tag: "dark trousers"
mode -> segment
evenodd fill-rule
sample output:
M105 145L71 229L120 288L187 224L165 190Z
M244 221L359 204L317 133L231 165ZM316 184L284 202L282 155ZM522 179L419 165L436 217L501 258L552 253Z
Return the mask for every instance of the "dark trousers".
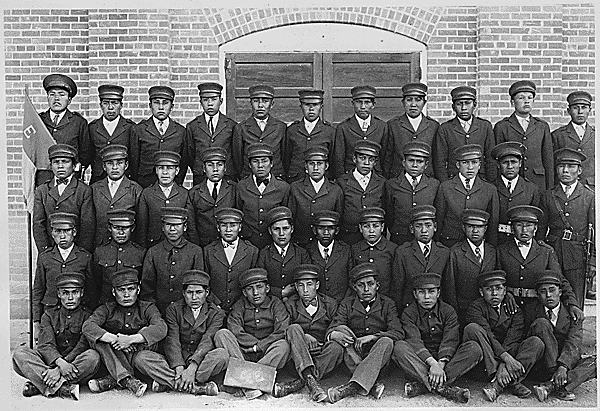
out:
M234 334L227 329L220 329L215 335L214 340L216 347L225 349L229 356L237 359L250 361L280 369L286 364L289 358L290 349L288 342L284 339L276 341L270 345L264 353L252 353L246 354L242 353L240 346Z
M296 324L292 324L286 331L286 338L290 346L292 360L293 360L298 373L302 378L302 372L309 367L314 367L315 375L319 380L333 370L342 361L344 354L344 350L342 346L334 341L329 341L324 343L319 353L313 354L310 353L305 338L305 334L300 325Z
M585 269L583 268L576 269L570 270L563 268L563 274L570 284L579 303L579 308L583 309L585 301L586 291L586 284L587 280L585 276Z

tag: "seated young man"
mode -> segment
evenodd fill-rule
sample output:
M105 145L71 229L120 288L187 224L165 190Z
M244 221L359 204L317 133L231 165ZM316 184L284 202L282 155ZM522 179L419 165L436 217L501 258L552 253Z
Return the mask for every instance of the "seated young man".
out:
M134 377L134 372L145 370L163 357L157 351L159 342L164 339L167 333L167 327L154 303L138 300L138 296L140 289L137 271L133 269L125 269L114 273L112 279L113 293L116 301L106 303L98 307L94 312L84 323L82 329L92 348L98 352L109 374L103 378L89 380L88 386L93 393L103 392L114 388L118 385L129 390L137 397L143 396L147 388L147 384Z
M405 340L396 342L394 349L394 358L404 372L414 381L405 384L405 393L408 398L429 392L435 392L450 400L466 404L471 396L469 390L452 385L456 379L475 367L482 358L482 350L476 342L469 341L459 345L459 325L455 310L448 304L439 300L441 276L436 273L422 273L413 279L415 301L404 310L401 316L402 327L406 336Z
M65 398L79 399L79 383L88 381L98 370L100 363L100 358L97 352L89 348L88 340L81 333L82 324L90 316L91 312L80 304L83 295L85 278L81 273L65 272L56 278L56 286L61 304L46 311L42 316L40 328L40 338L36 349L25 347L17 347L13 354L13 368L18 374L27 379L23 387L22 394L26 397L42 394L49 397L55 395Z
M319 267L312 264L305 264L297 267L294 271L294 279L297 292L288 299L285 304L290 316L291 324L286 331L286 338L290 346L292 359L301 378L287 383L276 383L273 391L274 397L281 397L301 389L306 383L312 401L321 402L328 398L318 381L334 369L341 361L343 357L343 347L336 342L325 340L325 334L337 310L337 303L334 299L319 292Z
M529 376L544 383L533 386L534 392L539 401L545 401L551 393L555 393L560 400L573 401L576 397L573 391L581 384L597 376L596 354L585 359L581 357L581 351L583 330L582 325L583 321L575 321L561 300L562 288L562 279L558 272L544 271L539 273L537 284L538 302L529 309L525 309L525 329L529 331L529 335L539 337L545 346L543 357L534 367Z
M466 326L463 333L463 342L474 341L480 346L483 354L483 360L474 370L480 371L476 377L484 373L480 368L486 367L484 380L491 381L483 390L489 401L494 402L504 389L508 389L512 394L520 398L525 398L532 394L530 390L521 383L526 377L536 362L543 355L544 345L538 337L533 336L523 339L523 313L519 308L514 314L510 314L504 309L506 292L506 273L500 269L481 273L478 279L480 297L471 303L466 313Z
M261 268L251 268L240 276L240 284L244 298L239 299L233 306L227 319L227 328L217 331L214 340L216 346L225 349L231 358L255 362L280 369L288 362L290 348L288 343L285 339L285 333L289 326L290 320L289 314L280 299L269 294L270 288L266 270ZM245 389L244 393L247 399L254 399L263 395L260 390L251 390Z
M372 263L364 263L356 266L350 272L350 279L354 292L341 302L326 335L326 341L334 341L344 347L344 362L353 375L347 383L328 389L328 400L333 403L349 396L370 394L377 399L381 399L385 386L377 381L381 370L389 363L395 342L403 338L403 332L393 300L378 292L380 286L377 269Z

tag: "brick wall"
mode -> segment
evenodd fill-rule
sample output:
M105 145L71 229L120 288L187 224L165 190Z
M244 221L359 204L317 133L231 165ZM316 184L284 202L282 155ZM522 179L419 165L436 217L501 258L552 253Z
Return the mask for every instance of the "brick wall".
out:
M565 97L574 88L595 91L595 10L592 4L575 5L491 6L440 7L421 8L412 6L382 7L345 7L250 9L172 9L5 10L4 14L7 162L9 204L11 317L24 318L27 314L27 250L26 217L22 203L21 162L21 137L23 88L28 86L35 106L41 111L46 107L41 81L50 71L70 74L78 84L79 93L70 106L90 120L100 116L96 87L103 82L117 82L126 88L123 115L138 121L148 116L147 90L151 85L164 84L173 87L177 94L173 117L185 124L198 114L199 108L196 85L202 81L219 80L219 46L246 34L286 25L313 22L334 22L373 27L414 38L427 46L427 82L430 88L428 113L442 122L452 117L449 93L453 87L465 83L478 88L480 115L494 123L511 112L506 89L516 79L531 78L538 84L539 94L535 113L549 121L552 129L566 122Z

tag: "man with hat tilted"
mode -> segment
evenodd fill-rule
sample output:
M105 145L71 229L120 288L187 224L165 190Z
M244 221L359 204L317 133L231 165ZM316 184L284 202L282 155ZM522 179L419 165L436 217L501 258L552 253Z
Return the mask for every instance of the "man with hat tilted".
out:
M220 107L223 102L222 95L223 86L218 83L206 82L198 85L200 100L203 112L186 125L186 135L190 152L190 162L193 174L193 184L196 185L203 181L207 175L205 153L207 149L219 148L225 152L224 167L227 179L237 180L238 171L234 166L232 154L233 150L233 130L237 122L220 112Z
M285 338L285 333L290 323L290 317L285 307L279 298L269 294L270 289L266 270L262 268L251 268L244 272L239 278L240 285L243 295L233 306L227 320L227 328L217 331L214 339L216 347L225 348L231 358L250 361L280 369L287 363L290 351L289 345ZM262 395L262 391L245 389L244 393L247 399L255 399Z
M386 221L391 234L389 239L398 245L412 241L413 236L410 230L410 216L413 208L422 205L433 205L439 186L439 181L424 174L425 170L429 163L431 149L427 143L415 141L406 143L403 149L403 163L404 173L385 181L383 207L386 211Z
M421 83L409 83L402 86L402 102L404 109L404 114L398 116L388 121L388 133L389 133L387 146L382 148L385 150L383 170L388 178L393 178L404 173L402 162L403 158L402 153L403 148L409 141L419 141L427 143L430 147L434 147L434 139L440 124L435 120L423 114L423 109L426 103L428 89L426 85ZM431 162L426 168L425 172L429 177L433 176L433 165Z
M101 361L98 353L90 348L87 339L81 333L82 324L90 316L91 311L81 305L81 300L84 293L85 278L83 274L75 272L64 272L56 278L56 287L60 304L45 311L41 320L39 341L36 349L22 346L15 349L13 356L13 368L18 374L27 379L23 387L22 394L26 397L42 394L49 397L55 395L65 398L79 399L79 382L86 383L98 370Z
M144 188L153 184L157 179L155 171L154 154L159 151L166 151L175 152L180 156L176 180L179 185L183 184L190 160L190 152L187 141L185 128L169 116L173 108L175 94L174 90L167 86L154 86L149 88L149 106L152 114L150 118L143 120L132 128L130 152L131 170L132 179L136 181Z
M92 142L90 138L87 121L82 115L77 112L72 112L68 108L72 100L77 94L77 87L75 82L68 76L61 74L50 74L43 79L43 86L47 94L48 110L38 114L57 144L67 144L73 147L79 154L79 159L81 164L84 168L91 164L94 155ZM46 170L37 170L35 185L38 186L52 178L52 174ZM83 175L83 171L78 168L76 173L78 179Z
M582 164L586 157L582 152L569 148L565 148L555 151L555 161L559 183L554 187L546 191L542 198L542 206L545 218L539 230L544 234L548 231L546 242L554 248L562 269L562 273L572 286L581 308L585 302L587 278L595 276L595 249L594 245L595 207L595 196L593 191L587 186L581 183L578 179L582 172ZM588 248L588 241L592 243Z
M227 159L228 153L222 147L210 147L205 149L202 153L204 179L195 185L189 192L190 201L194 212L196 224L196 228L199 238L199 245L204 247L210 243L219 239L219 235L217 223L215 216L219 210L226 208L230 208L234 206L236 193L235 184L225 178L227 170Z
M443 244L449 247L465 239L462 223L461 214L464 209L477 209L485 211L489 214L488 224L487 239L492 245L496 246L499 211L499 202L497 190L493 185L482 180L478 175L483 155L481 146L476 144L468 144L455 149L456 167L459 173L451 179L441 182L434 204L437 210L438 236Z
M269 114L274 106L275 89L268 85L258 85L249 87L248 91L252 115L235 126L233 132L233 159L235 167L241 178L249 176L252 172L247 163L247 155L250 144L261 143L269 146L272 151L271 155L272 161L273 175L277 177L284 177L284 172L283 159L286 124Z
M128 150L126 146L118 144L111 144L106 146L101 150L102 166L105 171L105 176L91 185L96 215L96 232L95 245L96 247L107 244L110 240L110 230L106 230L108 221L106 212L117 209L123 209L136 211L142 192L141 186L127 177L125 172L128 168Z
M290 183L291 193L288 205L294 218L295 231L293 237L293 241L304 247L315 238L311 229L311 221L315 213L321 210L328 210L340 213L343 211L343 193L340 187L332 182L326 177L329 168L328 149L319 145L307 149L304 153L304 164L306 176L301 180Z
M303 114L302 120L292 122L286 129L284 144L283 163L285 172L286 180L290 183L304 179L306 165L305 163L306 159L301 154L314 147L321 147L326 149L328 164L330 153L332 152L335 134L335 129L328 123L321 119L321 111L323 107L323 90L313 90L300 90L299 93L300 106ZM325 173L329 176L330 172Z
M74 214L79 218L75 222L78 235L76 243L90 252L93 251L96 225L94 207L91 188L75 176L74 169L78 157L76 149L66 144L57 144L49 147L48 152L54 177L35 188L32 230L34 239L39 253L53 245L49 215L56 212L64 212Z
M344 174L353 170L354 166L353 158L354 154L354 147L357 141L366 140L370 140L377 143L382 147L387 147L388 131L386 122L372 115L375 105L376 89L369 85L361 85L353 87L350 91L351 95L351 104L354 111L354 115L341 122L336 128L334 143L331 162L331 176L337 179ZM384 162L379 159L375 165L375 170L378 174L383 175L382 166Z
M147 375L150 367L165 360L158 352L158 343L164 339L167 333L167 326L160 313L154 303L138 299L140 290L137 270L131 269L125 269L114 273L111 280L113 294L116 300L99 306L89 318L83 323L82 331L93 349L98 352L109 374L103 377L90 380L88 386L91 392L96 393L107 391L119 386L127 389L137 397L143 396L147 388L147 384L134 377L135 370Z
M114 301L111 280L113 274L126 268L136 269L140 279L146 250L131 240L132 233L135 228L135 211L124 209L114 209L106 212L107 228L109 235L109 242L96 248L93 255L92 264L92 269L93 275L101 288L100 293L99 303L102 304L109 301Z
M328 393L329 402L334 403L346 397L358 395L370 395L376 399L380 399L383 394L385 388L382 383L377 382L380 372L390 361L394 343L403 338L404 334L396 310L394 302L389 298L379 293L380 285L378 280L379 276L376 267L371 263L363 263L354 267L349 273L351 285L354 292L346 297L340 304L333 320L326 333L326 341L333 341L344 347L344 363L353 375L348 382L340 386L329 388Z
M219 239L204 247L204 259L206 271L211 273L211 282L210 286L213 296L220 300L220 307L228 312L236 301L242 296L239 280L240 275L250 268L255 267L258 259L259 250L250 242L239 237L245 215L240 210L233 208L222 208L216 214L216 224L219 235Z
M128 151L131 146L131 129L136 123L130 119L125 118L120 114L123 106L123 100L124 88L118 85L107 84L103 84L98 87L98 91L102 116L89 123L89 132L92 143L94 147L94 156L92 164L92 171L90 185L105 178L107 173L103 156L102 151L106 146L117 145L125 146ZM128 170L126 175L131 176L131 170Z
M262 143L248 145L247 156L252 174L239 181L236 186L236 207L244 212L244 224L241 237L250 241L260 250L270 243L267 220L269 211L275 207L288 204L290 192L290 185L275 175L273 170L274 164L274 153L269 145Z
M458 173L454 166L456 161L455 154L455 149L466 144L479 144L483 149L482 166L479 171L480 176L490 183L495 180L497 172L494 162L491 157L491 150L496 144L492 126L489 121L475 116L474 112L477 106L477 96L475 88L467 86L460 86L451 90L452 108L456 115L454 118L440 125L435 138L435 156L433 165L436 176L441 182L451 178Z
M340 224L340 239L350 245L359 242L362 238L359 228L360 212L367 207L382 207L383 203L383 193L385 178L373 172L376 163L380 155L381 147L378 143L368 140L360 140L355 144L353 160L355 165L354 169L338 178L336 182L342 189L344 196L344 208L341 214L342 220Z
M515 110L512 115L501 120L494 125L494 132L497 144L507 141L515 141L523 144L525 148L522 162L521 175L538 186L542 192L554 186L553 144L548 123L541 119L531 115L536 92L536 86L531 80L521 80L512 84L509 89L511 105Z
M498 244L502 244L514 238L509 219L507 215L507 210L512 207L519 205L531 205L539 207L541 199L540 191L538 186L519 175L523 162L522 160L525 147L520 143L512 141L507 141L497 145L492 149L491 156L497 162L499 171L497 178L492 182L497 188L500 206L498 230Z

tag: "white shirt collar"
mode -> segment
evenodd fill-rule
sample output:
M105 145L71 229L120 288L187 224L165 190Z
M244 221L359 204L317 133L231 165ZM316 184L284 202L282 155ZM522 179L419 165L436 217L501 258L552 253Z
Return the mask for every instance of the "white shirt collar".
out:
M519 122L523 127L524 128L526 128L530 122L531 118L531 115L529 114L528 113L527 117L522 117L518 115L515 114L516 117Z
M559 182L560 185L563 191L566 192L567 188L570 190L569 192L571 195L575 188L576 187L577 181L574 182L574 183L568 186L567 186L561 182Z
M290 243L289 243L284 247L282 248L278 245L274 243L274 245L279 254L282 254L282 250L283 250L283 254L286 255L290 245Z
M324 249L326 248L328 249L328 253L331 257L333 247L334 247L335 240L334 239L328 247L324 247L318 240L317 242L318 248L321 255L322 257L324 254Z
M432 248L432 240L430 240L429 243L423 243L419 241L417 241L418 244L423 254L424 254L424 249L426 245L429 249L429 252L431 252Z
M417 130L423 118L422 112L418 117L414 118L411 118L411 117L407 115L407 117L412 126L415 131Z
M372 172L370 172L366 175L363 175L357 171L356 167L353 171L353 175L356 180L359 181L363 180L369 182L372 175Z
M163 186L159 184L159 186L161 190L165 195L168 198L171 192L174 185L174 183L173 182L170 186L166 187Z
M110 135L112 135L117 126L120 119L120 115L113 119L115 120L110 121L103 116L102 117L103 125Z
M466 188L466 179L462 174L458 173L457 175L458 175L464 187ZM475 176L474 178L470 178L469 181L471 189L473 188L474 184Z
M507 186L509 181L511 182L511 191L512 189L513 191L516 186L519 178L519 175L518 175L514 178L512 180L508 180L507 178L502 175L500 175L505 187Z
M324 176L319 182L315 182L312 178L309 177L309 179L316 193L318 193L325 181L325 180Z
M474 254L477 255L476 250L476 248L479 248L481 254L482 260L484 256L484 246L485 242L482 242L478 247L473 243L472 243L470 239L466 238L467 241Z
M319 118L318 118L311 122L309 121L304 117L303 118L304 126L310 134L315 127L319 120Z
M63 261L66 260L69 255L73 249L74 248L74 244L72 244L69 248L65 249L58 247L60 253L63 259Z
M253 173L252 176L255 186L258 188L257 179L255 175ZM272 178L273 178L272 174L269 174L268 178L269 180L269 184Z
M515 237L514 236L514 240L516 244L518 249L523 248L519 246L520 240L519 240ZM528 244L529 245L525 248L530 249L532 244L533 240L529 240ZM524 245L523 247L525 247Z
M469 129L472 123L473 117L472 115L471 118L467 121L462 120L460 117L456 117L458 120L463 129L465 128L465 125L468 125L467 130Z
M411 176L407 173L405 173L405 177L410 184L412 185L413 177ZM417 185L419 184L422 177L422 174L414 178L417 180Z
M215 183L208 179L206 180L207 184L207 188L209 189L209 194L212 194L213 187L216 185L217 189L217 193L220 189L220 186L222 182L222 180L219 181Z
M225 249L227 245L227 248L237 249L239 242L239 236L236 240L231 243L229 243L221 239L222 244Z
M192 308L191 310L195 320L198 316L202 308L202 306L196 309L194 309Z
M49 112L51 121L54 122L54 119L57 114L58 114L58 119L56 122L56 124L60 123L60 122L66 113L66 109L59 113L56 113L50 110Z
M372 117L370 114L367 119L362 119L357 115L355 113L355 117L358 123L362 130L363 124L363 123L367 122L367 126L370 126Z
M271 116L267 116L267 117L261 120L255 117L253 117L257 124L257 125L261 123L262 122L264 122L265 126L267 124L270 117Z
M218 123L220 112L217 112L213 117L212 115L213 122L213 126L216 130L216 127ZM208 114L204 113L205 120L208 126L210 120L210 116Z
M162 121L163 125L163 129L166 133L167 128L168 129L170 121L168 116L166 119ZM152 118L157 129L157 130L160 128L159 125L160 120L153 116Z

